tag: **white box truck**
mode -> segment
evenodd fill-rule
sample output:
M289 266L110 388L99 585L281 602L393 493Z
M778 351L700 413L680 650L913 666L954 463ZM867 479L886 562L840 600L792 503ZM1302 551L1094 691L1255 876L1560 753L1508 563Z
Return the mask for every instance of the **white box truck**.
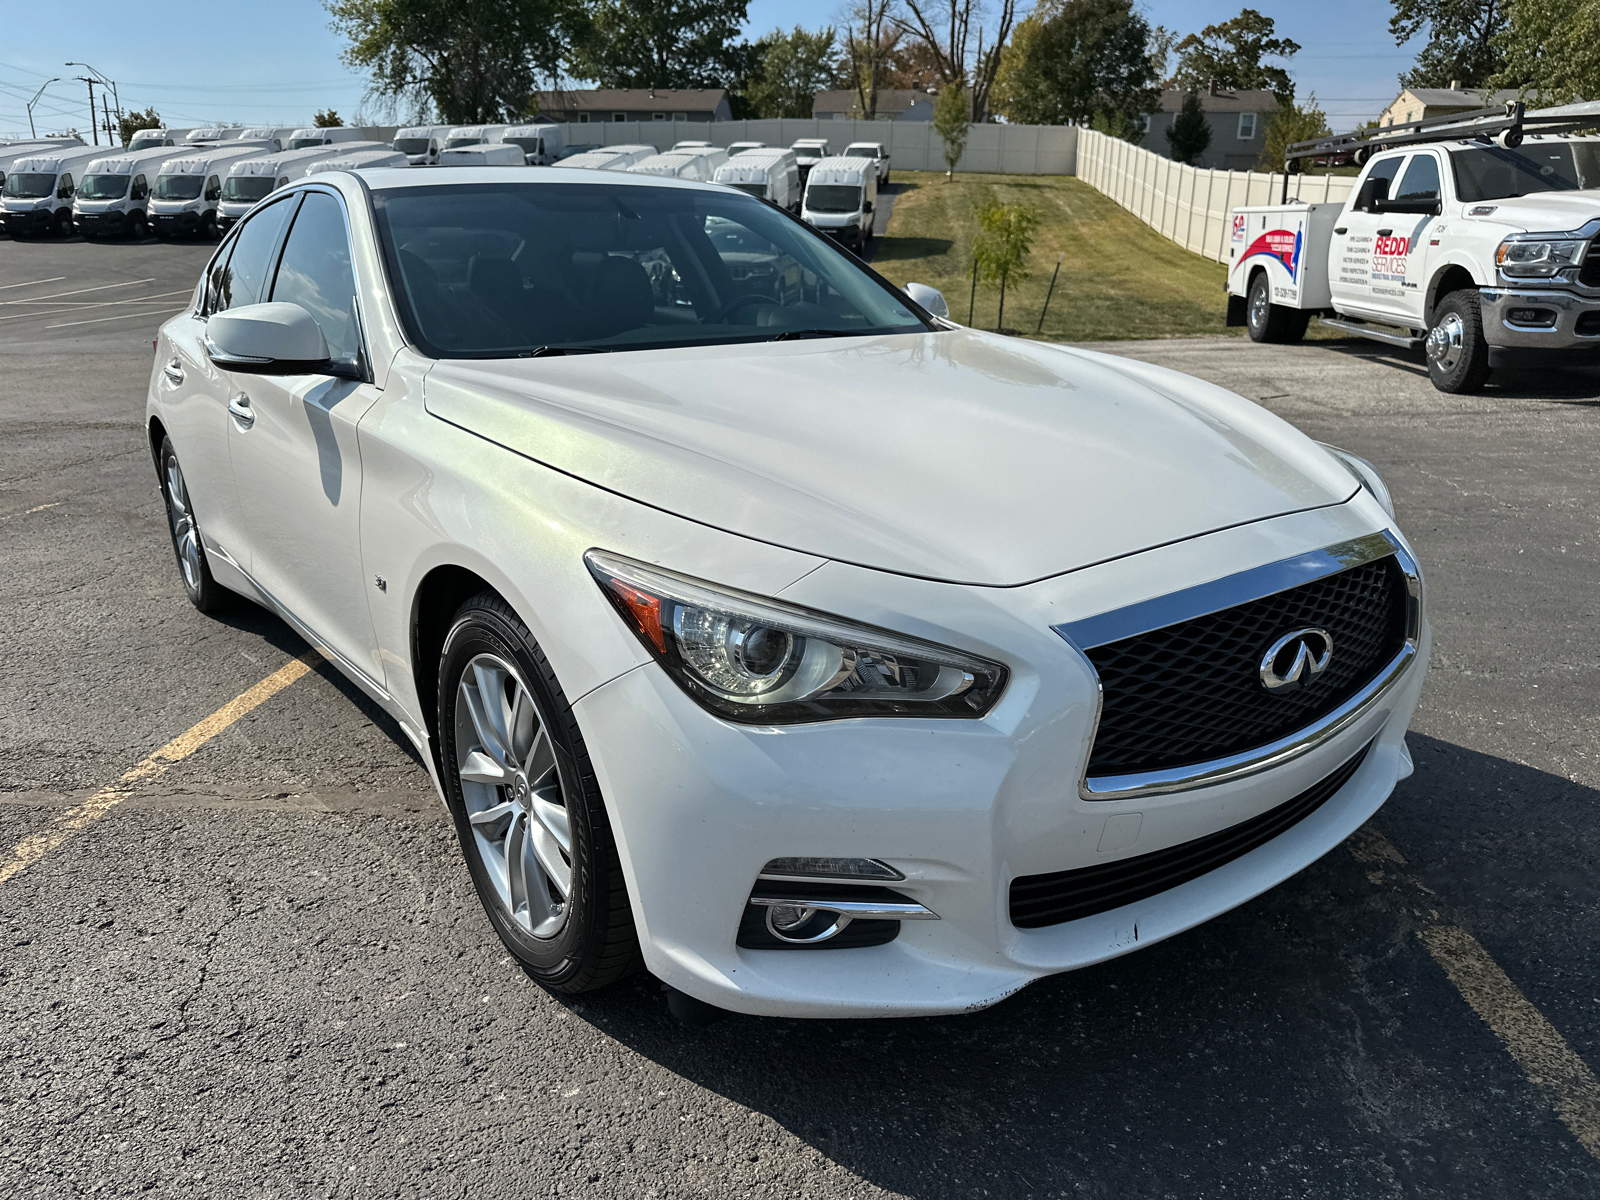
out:
M710 182L716 170L726 161L725 152L708 153L704 149L663 153L645 158L627 168L630 172L680 178L702 182Z
M240 145L230 142L198 152L188 152L167 160L159 169L154 182L148 210L150 227L157 236L165 240L180 236L214 237L218 232L218 206L222 198L223 180L233 162L259 155L270 146L276 146L276 140L266 144Z
M1346 204L1284 204L1236 208L1229 216L1228 324L1245 326L1256 342L1298 341L1314 314L1331 327L1394 346L1423 349L1430 378L1438 390L1455 393L1479 390L1493 368L1552 362L1559 355L1600 355L1600 139L1571 133L1600 123L1600 103L1590 102L1525 113L1520 105L1327 138L1290 147L1290 157L1352 153L1364 166Z
M292 131L287 141L282 144L281 150L296 150L334 144L369 141L365 131L356 127L301 127Z
M803 138L795 141L791 148L796 155L803 184L809 171L818 162L831 155L830 142L825 138Z
M564 127L553 124L542 123L511 126L504 131L500 140L504 143L518 146L523 152L526 165L551 165L565 146Z
M6 174L4 185L0 189L0 203L6 233L13 237L48 235L65 236L71 232L73 197L77 181L89 163L102 154L99 148L79 146L55 149L15 160Z
M0 144L0 187L4 184L6 173L12 162L61 149L72 149L83 145L78 139L66 140L41 140L31 139Z
M525 166L523 152L519 146L502 143L486 143L445 148L441 153L439 163L441 167Z
M831 157L818 160L807 176L801 212L802 219L822 233L856 250L864 249L872 235L877 183L876 166L871 160L862 158Z
M405 154L410 165L416 166L437 164L449 126L405 126L397 130L391 144L393 150Z
M187 129L175 128L149 128L136 131L125 149L130 153L149 149L178 144L184 140L191 131Z
M802 197L797 160L792 150L774 149L753 149L732 157L715 171L712 182L728 185L757 196L791 212L798 211Z
M184 142L189 145L213 143L231 140L238 137L243 131L242 126L220 127L213 127L192 128L184 137Z
M255 204L278 188L304 176L312 164L329 157L385 148L380 142L350 142L345 144L320 145L243 158L231 163L223 180L221 197L217 210L218 227L225 231L253 208Z
M451 127L446 133L442 148L446 150L499 142L505 132L511 126L503 125L484 125Z
M166 161L179 155L195 153L192 147L156 147L132 153L125 151L95 159L89 163L78 186L73 204L73 225L87 239L124 234L142 238L148 230L148 205L154 179Z
M887 149L882 143L870 142L857 142L849 144L842 153L842 157L853 158L868 158L873 159L877 173L879 189L889 183L890 171L890 155Z
M332 171L355 171L392 168L407 168L411 165L408 154L380 146L375 148L344 153L336 153L324 158L313 161L305 170L305 176Z

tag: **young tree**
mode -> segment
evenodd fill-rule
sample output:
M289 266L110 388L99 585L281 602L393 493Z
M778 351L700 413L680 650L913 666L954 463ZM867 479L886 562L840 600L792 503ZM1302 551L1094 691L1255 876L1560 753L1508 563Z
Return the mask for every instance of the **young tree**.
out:
M1205 27L1199 34L1189 34L1174 47L1179 60L1175 83L1189 92L1205 89L1213 85L1230 90L1270 89L1283 102L1293 101L1294 84L1283 68L1263 65L1262 59L1267 57L1290 58L1302 48L1291 39L1275 37L1275 21L1248 7L1238 17L1226 22Z
M1457 80L1467 87L1482 87L1505 66L1506 48L1501 39L1509 26L1508 5L1505 0L1392 0L1394 10L1389 28L1399 46L1426 30L1429 38L1411 69L1399 78L1403 87L1448 87Z
M118 123L118 133L124 146L128 145L136 133L144 129L162 128L162 118L152 107L142 111L130 111L121 116Z
M1324 112L1318 106L1313 92L1302 106L1293 102L1280 105L1269 121L1264 133L1264 145L1258 164L1261 170L1272 172L1284 171L1287 147L1296 143L1330 135L1331 130Z
M990 96L1002 53L1015 25L1016 0L1001 0L987 49L984 45L983 11L980 0L903 0L906 15L891 14L891 19L909 37L925 46L942 83L964 85L970 89L970 120L987 121L991 109Z
M813 114L814 93L832 83L836 31L831 27L812 33L796 26L790 34L775 33L757 43L763 50L759 65L745 93L759 118L810 118Z
M1494 87L1538 88L1540 104L1556 104L1600 98L1600 0L1511 0L1508 28L1499 35L1505 58L1501 71L1488 82Z
M314 127L321 128L343 127L344 123L335 110L330 109L324 110L318 110L314 115Z
M953 171L963 155L970 125L970 97L966 89L957 85L946 85L935 100L933 124L943 143L943 156L947 166L947 181L953 178Z
M1183 105L1166 134L1171 150L1171 157L1179 163L1193 165L1210 145L1212 138L1212 132L1197 94L1191 91L1186 96Z
M1032 248L1032 237L1040 222L1040 217L1036 210L1024 205L1006 205L992 200L979 209L977 216L980 231L972 247L977 276L987 282L999 282L1000 288L997 330L1004 332L1003 320L1006 286L1011 278L1027 278L1026 263Z
M1132 8L1131 0L1058 0L1023 20L1005 53L995 87L996 107L1012 122L1033 124L1098 123L1122 136L1134 125L1142 136L1143 115L1155 110L1159 97L1148 22Z
M323 0L333 19L330 27L350 41L341 56L346 65L370 71L372 92L394 103L405 103L420 111L430 107L448 124L490 123L520 113L536 84L558 80L576 15L568 0Z
M744 61L751 47L738 38L747 16L747 0L590 0L586 27L575 42L569 66L573 75L604 88L687 88L729 86L753 70L754 64Z

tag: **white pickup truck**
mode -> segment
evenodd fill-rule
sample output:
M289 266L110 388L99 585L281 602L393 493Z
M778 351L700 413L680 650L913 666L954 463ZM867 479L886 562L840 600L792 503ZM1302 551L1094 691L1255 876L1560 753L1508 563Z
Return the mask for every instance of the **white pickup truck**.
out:
M1424 349L1430 379L1444 393L1479 390L1494 367L1549 362L1556 356L1600 352L1600 249L1592 249L1600 232L1600 138L1543 134L1495 138L1435 132L1432 137L1372 151L1346 204L1287 204L1233 209L1228 284L1230 325L1245 325L1255 341L1293 341L1303 336L1313 313L1326 325L1393 345Z

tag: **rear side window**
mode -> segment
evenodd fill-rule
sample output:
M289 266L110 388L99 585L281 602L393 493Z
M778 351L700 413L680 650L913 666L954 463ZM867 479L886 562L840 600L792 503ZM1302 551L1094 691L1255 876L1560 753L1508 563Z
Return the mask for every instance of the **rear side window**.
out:
M350 249L340 202L327 193L312 192L306 196L289 232L270 299L294 303L306 309L321 327L332 358L335 362L354 363L359 359L360 341L355 305L355 286Z
M1432 154L1420 153L1411 158L1397 192L1392 194L1391 198L1398 201L1423 201L1438 200L1440 191L1440 175L1437 161Z
M258 302L262 298L273 257L294 206L293 198L271 204L255 212L243 222L234 240L233 249L220 275L212 311L217 312Z

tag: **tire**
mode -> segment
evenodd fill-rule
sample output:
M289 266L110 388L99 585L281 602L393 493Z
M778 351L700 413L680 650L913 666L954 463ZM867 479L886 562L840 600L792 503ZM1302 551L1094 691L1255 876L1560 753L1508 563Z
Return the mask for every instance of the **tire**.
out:
M1309 324L1310 313L1273 304L1267 274L1259 270L1251 279L1246 306L1247 327L1251 340L1260 343L1277 343L1296 342L1303 338Z
M1424 344L1429 376L1436 389L1449 394L1467 394L1480 391L1489 377L1488 346L1483 334L1479 296L1475 290L1463 289L1447 294L1436 306Z
M599 989L639 969L642 960L613 834L583 738L558 681L527 627L498 595L486 591L467 601L457 612L441 651L438 680L438 722L442 780L474 885L498 937L534 980L553 992L572 994Z
M54 231L57 236L65 238L71 236L73 229L71 213L70 209L58 209L54 221Z
M201 236L209 240L216 240L219 232L215 210L207 211L205 219L200 230Z
M210 570L182 471L170 438L164 437L159 452L159 480L168 520L169 534L182 581L189 600L201 613L213 614L231 607L233 594L216 582Z
M130 237L136 240L141 240L149 234L149 224L143 212L136 212L129 222L129 231Z

